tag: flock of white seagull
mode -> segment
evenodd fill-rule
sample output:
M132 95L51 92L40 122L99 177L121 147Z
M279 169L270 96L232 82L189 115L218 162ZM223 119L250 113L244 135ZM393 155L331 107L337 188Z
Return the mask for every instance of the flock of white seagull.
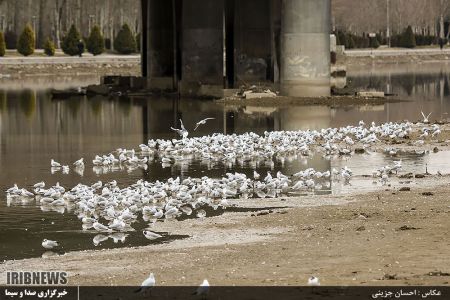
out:
M184 215L202 218L206 216L205 207L216 209L225 209L232 205L232 199L249 197L272 198L300 191L313 191L324 187L329 188L333 180L349 183L354 174L348 167L324 172L309 169L290 175L268 172L262 175L254 171L252 176L240 173L228 173L221 178L170 178L165 181L147 182L142 179L127 187L119 187L116 181L104 183L99 181L91 185L79 184L69 190L58 184L49 187L43 182L36 183L30 190L15 185L6 191L8 205L35 201L42 207L62 212L66 210L77 215L83 230L91 230L99 233L92 242L96 245L109 238L124 242L128 232L134 231L133 225L141 219L149 223L149 227L143 231L143 236L150 240L160 239L164 236L151 230L152 225L159 220L177 219ZM366 151L382 141L387 142L406 140L415 131L421 133L420 138L414 145L423 145L426 139L434 138L441 133L439 125L429 125L426 117L423 122L414 124L409 122L395 123L391 122L379 125L373 123L367 126L362 120L358 125L318 130L265 132L262 136L251 132L240 135L213 134L206 136L189 138L189 133L181 121L181 129L171 128L180 135L180 139L164 140L149 140L147 144L141 144L138 149L118 149L108 154L95 156L92 162L93 166L102 167L127 166L145 168L153 161L158 161L165 165L171 165L179 162L195 160L221 162L231 165L248 163L256 168L259 162L306 157L318 152L327 157L352 155L357 147ZM402 169L401 159L392 165L379 168L373 172L374 179L386 185L390 176ZM70 171L69 165L64 165L51 159L51 173L61 170L64 174ZM85 167L84 158L73 163L72 169L82 173ZM41 245L46 249L51 249L59 246L58 241L44 240ZM393 156L396 152L393 147L385 150ZM204 125L210 118L198 122L196 127Z

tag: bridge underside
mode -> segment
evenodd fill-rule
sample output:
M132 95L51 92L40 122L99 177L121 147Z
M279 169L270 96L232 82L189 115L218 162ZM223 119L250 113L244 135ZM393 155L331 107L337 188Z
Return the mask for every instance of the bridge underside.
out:
M142 75L147 78L148 86L155 89L178 90L185 95L209 95L220 94L224 88L233 88L245 84L271 82L280 83L281 93L290 96L325 96L330 94L330 0L141 0L142 8Z

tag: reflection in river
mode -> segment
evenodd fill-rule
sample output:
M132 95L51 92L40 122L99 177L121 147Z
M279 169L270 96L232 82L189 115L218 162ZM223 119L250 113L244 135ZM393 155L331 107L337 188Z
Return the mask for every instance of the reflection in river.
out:
M21 83L13 82L9 85L3 79L0 90L0 183L0 259L6 259L38 256L43 253L40 244L43 238L51 238L61 241L65 246L64 251L94 248L92 241L96 234L79 231L79 222L74 215L43 211L32 202L29 207L12 206L7 208L4 191L15 183L27 187L42 180L51 185L58 182L67 187L72 187L79 183L91 184L99 180L105 182L116 180L121 185L129 185L140 179L149 181L166 180L171 177L220 177L230 170L226 165L220 163L207 166L199 162L163 168L160 164L150 164L147 170L137 169L128 172L124 170L116 172L94 172L91 162L96 154L104 154L119 148L134 148L150 139L166 139L179 138L169 128L177 126L181 118L192 136L201 136L219 132L227 134L240 134L251 131L261 135L266 131L316 129L354 125L362 119L368 123L419 119L420 111L432 112L432 120L447 119L450 112L449 68L446 64L405 68L405 73L398 67L369 71L350 70L348 75L353 85L364 89L373 88L400 95L412 101L407 103L391 103L375 106L330 107L326 106L264 107L246 106L228 107L209 101L136 97L127 98L77 97L62 101L52 100L46 88L59 87L54 80L47 87L42 81L27 88L18 88ZM392 158L383 154L355 155L350 159L338 158L330 160L318 154L300 160L280 161L257 167L260 173L281 171L285 174L292 174L310 167L322 171L347 165L358 175L369 174L377 167L392 163ZM443 165L441 161L448 161L448 153L443 152L422 157L404 157L405 170L423 170L423 164L427 163L431 172L437 171L436 164L450 171L450 166ZM120 237L112 238L108 241L100 236L95 239L99 247L114 247L149 244L142 240L140 231L147 225L141 223L122 245ZM66 175L60 172L50 173L50 162L52 158L65 164L69 164L83 157L88 164L83 174L72 172ZM370 183L360 180L349 186L336 185L326 192L341 193L353 188L372 188ZM206 117L216 118L194 132L195 123ZM237 166L233 171L252 174L253 168L247 165ZM75 87L83 83L79 81L60 79L68 87ZM165 242L176 238L167 233ZM96 80L86 78L86 85ZM24 244L31 245L23 250Z

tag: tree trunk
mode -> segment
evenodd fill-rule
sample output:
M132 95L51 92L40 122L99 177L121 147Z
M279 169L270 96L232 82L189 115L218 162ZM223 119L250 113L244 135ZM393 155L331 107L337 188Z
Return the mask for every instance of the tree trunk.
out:
M20 1L15 1L14 4L14 23L13 21L14 27L14 31L18 34L20 29L19 24L20 26L20 20L19 16L20 12Z
M37 44L41 49L44 42L45 37L44 36L44 31L45 22L47 22L47 20L45 18L45 0L40 0L39 5L39 20L38 27Z
M59 49L61 45L60 44L60 32L59 13L59 0L55 0L54 15L54 32L55 36L54 36L56 44L56 47Z

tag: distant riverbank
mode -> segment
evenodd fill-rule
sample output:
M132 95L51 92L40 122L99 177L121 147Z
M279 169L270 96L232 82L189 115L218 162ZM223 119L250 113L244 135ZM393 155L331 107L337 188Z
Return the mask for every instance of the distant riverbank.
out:
M416 49L394 48L382 48L380 49L368 49L346 50L343 55L338 55L338 63L343 64L348 66L359 65L382 64L394 64L398 63L425 62L450 61L450 48L445 48L442 50L438 48L420 48Z
M42 76L49 75L84 75L88 74L107 75L140 75L140 54L130 55L105 54L97 56L93 56L89 54L83 54L83 57L73 56L65 56L59 55L51 57L40 55L35 55L27 57L13 55L9 55L0 58L0 78L5 77L19 77L31 75L38 75Z
M62 55L64 54L57 52L55 56L51 57L46 56L38 50L33 56L25 57L21 56L14 52L8 51L6 56L0 58L0 78L11 77L17 78L19 77L37 75L41 76L50 75L112 75L139 76L141 71L140 63L141 59L139 54L129 55L120 55L111 53L94 56L90 54L83 54L83 57ZM338 55L338 64L349 67L382 64L395 64L410 63L433 62L450 62L450 48L445 48L442 50L435 48L403 49L397 48L383 48L379 49L368 49L346 50L344 54Z

